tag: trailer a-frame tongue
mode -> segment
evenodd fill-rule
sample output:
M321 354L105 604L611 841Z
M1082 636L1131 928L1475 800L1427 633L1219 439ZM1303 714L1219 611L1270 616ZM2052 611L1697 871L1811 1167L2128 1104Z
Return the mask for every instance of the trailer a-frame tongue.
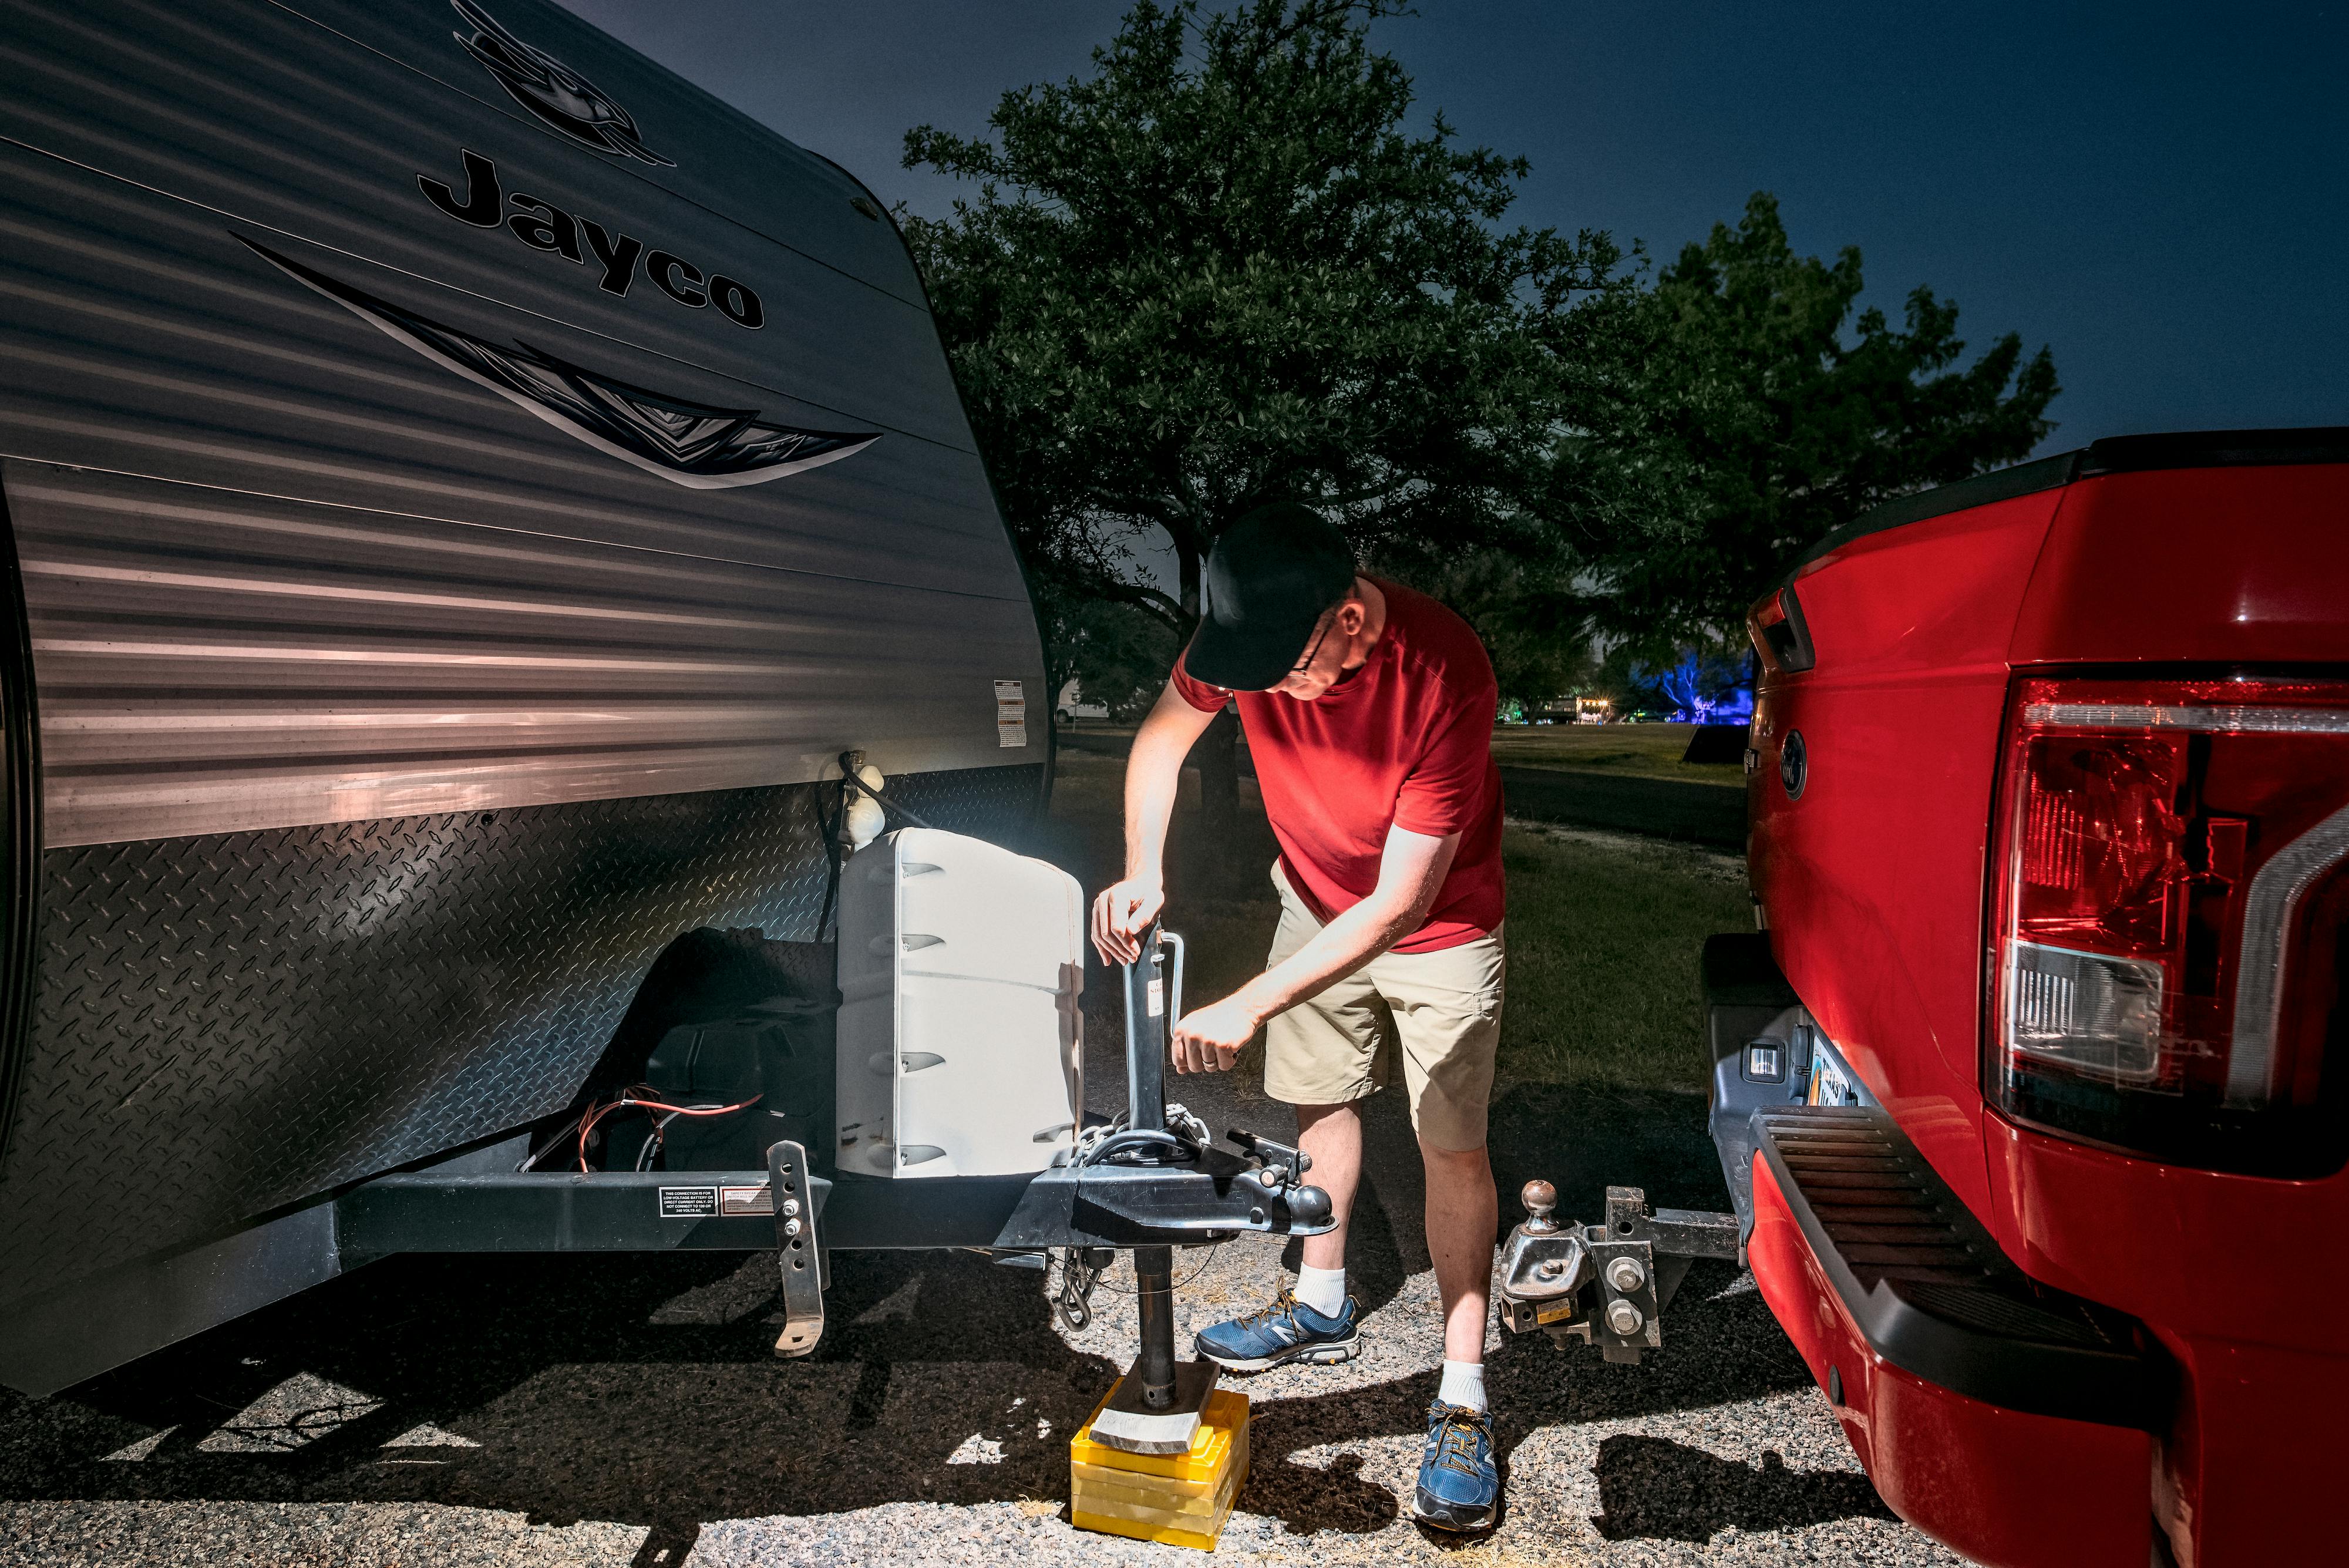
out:
M347 1263L397 1252L775 1249L784 1304L778 1355L807 1355L821 1339L829 1253L843 1249L968 1248L1043 1260L1055 1252L1075 1314L1114 1251L1133 1251L1140 1318L1138 1355L1092 1428L1094 1441L1143 1454L1187 1449L1216 1375L1212 1364L1176 1357L1171 1278L1174 1248L1216 1242L1245 1232L1317 1235L1334 1226L1328 1194L1302 1180L1311 1161L1299 1150L1238 1128L1227 1134L1237 1154L1213 1145L1198 1120L1164 1096L1170 1028L1181 1007L1181 940L1153 927L1138 961L1123 966L1127 1111L1080 1132L1066 1159L1034 1176L952 1176L910 1181L850 1173L817 1174L805 1146L787 1138L770 1146L765 1170L425 1172L388 1177L356 1187L335 1203L336 1234Z

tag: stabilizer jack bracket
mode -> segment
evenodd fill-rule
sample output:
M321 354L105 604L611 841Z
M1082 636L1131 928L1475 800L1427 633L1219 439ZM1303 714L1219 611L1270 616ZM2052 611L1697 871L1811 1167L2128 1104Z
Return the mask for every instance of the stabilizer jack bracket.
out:
M816 1211L808 1178L808 1158L802 1144L785 1139L771 1145L768 1152L769 1185L777 1231L784 1321L774 1349L780 1357L805 1356L815 1348L824 1328L823 1278Z

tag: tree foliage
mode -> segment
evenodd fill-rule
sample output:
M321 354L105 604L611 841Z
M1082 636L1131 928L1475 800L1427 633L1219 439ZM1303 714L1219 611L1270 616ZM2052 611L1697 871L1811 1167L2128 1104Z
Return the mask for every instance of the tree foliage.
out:
M1084 76L1007 92L979 138L924 127L907 133L905 160L968 182L946 220L904 219L978 438L1045 609L1056 665L1107 694L1161 649L1102 604L1153 617L1170 651L1196 620L1203 559L1222 530L1254 504L1286 496L1321 507L1378 566L1454 603L1484 634L1508 696L1538 701L1611 648L1654 667L1735 649L1744 608L1800 550L1879 502L2024 457L2048 431L2054 366L2009 333L1969 362L1954 305L1920 286L1895 322L1863 309L1861 254L1847 246L1831 262L1796 255L1767 192L1648 280L1603 234L1506 226L1526 161L1461 144L1440 113L1421 117L1401 65L1370 47L1367 29L1395 0L1241 0L1227 12L1139 0ZM1140 568L1139 549L1172 552L1171 587Z
M1394 60L1369 47L1366 24L1392 8L1383 0L1255 0L1224 15L1141 0L1085 78L1006 93L989 119L992 140L923 127L907 134L905 159L974 183L946 221L905 220L947 347L1009 519L1049 596L1098 597L1140 606L1185 636L1197 617L1200 566L1216 536L1253 504L1281 495L1320 506L1366 550L1414 539L1539 545L1563 471L1549 459L1556 438L1593 400L1575 366L1623 287L1605 236L1499 226L1527 166L1483 148L1463 148L1439 114L1423 135L1411 130L1412 85ZM1169 593L1137 570L1133 549L1145 540L1172 546L1177 582Z
M1373 563L1390 575L1450 606L1475 628L1492 660L1502 707L1528 711L1574 691L1591 676L1595 663L1588 637L1577 634L1583 599L1577 590L1572 556L1556 548L1538 554L1486 547L1451 551L1418 547L1384 553Z
M2020 337L2009 332L1967 366L1956 306L1920 286L1909 295L1900 326L1874 307L1852 316L1863 286L1861 252L1846 246L1833 264L1795 254L1773 196L1757 192L1735 228L1717 223L1705 243L1689 244L1646 296L1636 372L1620 384L1621 398L1576 451L1590 493L1628 518L1592 559L1590 619L1597 629L1664 657L1679 646L1718 647L1734 641L1748 606L1802 549L1881 502L2024 458L2053 428L2045 410L2059 387L2047 348L2025 359Z
M1040 595L1045 623L1050 689L1055 701L1068 680L1079 680L1081 702L1102 704L1117 722L1137 721L1157 697L1179 649L1174 634L1161 620L1133 605L1078 593Z

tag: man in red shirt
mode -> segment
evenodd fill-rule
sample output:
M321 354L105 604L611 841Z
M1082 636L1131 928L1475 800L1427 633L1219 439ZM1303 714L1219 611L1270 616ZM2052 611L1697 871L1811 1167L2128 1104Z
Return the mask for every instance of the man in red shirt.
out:
M1125 789L1126 875L1095 901L1092 937L1106 961L1129 962L1164 903L1162 855L1183 759L1225 702L1236 697L1279 857L1272 871L1283 911L1264 973L1229 997L1185 1013L1174 1026L1176 1071L1225 1070L1260 1027L1267 1029L1266 1090L1297 1107L1300 1141L1332 1202L1338 1229L1304 1241L1299 1282L1265 1309L1200 1334L1199 1351L1234 1370L1346 1360L1359 1351L1359 1304L1344 1292L1344 1246L1363 1147L1357 1102L1387 1085L1398 1056L1426 1172L1426 1234L1444 1310L1444 1373L1431 1418L1414 1511L1424 1522L1459 1531L1489 1525L1497 1494L1481 1365L1497 1210L1485 1134L1504 978L1500 782L1489 751L1497 693L1488 658L1471 627L1442 605L1402 586L1361 575L1339 531L1306 507L1287 503L1250 513L1219 539L1208 564L1206 616L1132 748Z

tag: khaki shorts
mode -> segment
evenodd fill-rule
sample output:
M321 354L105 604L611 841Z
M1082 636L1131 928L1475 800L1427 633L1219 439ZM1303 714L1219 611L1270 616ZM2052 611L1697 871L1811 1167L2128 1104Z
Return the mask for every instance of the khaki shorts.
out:
M1334 1105L1364 1098L1389 1084L1393 1056L1400 1055L1413 1127L1423 1140L1442 1149L1468 1152L1485 1147L1506 967L1503 930L1433 952L1381 954L1361 970L1270 1020L1267 1026L1266 1091L1274 1098L1295 1105ZM1322 928L1275 864L1272 876L1283 904L1280 921L1268 958L1268 969L1295 953Z

